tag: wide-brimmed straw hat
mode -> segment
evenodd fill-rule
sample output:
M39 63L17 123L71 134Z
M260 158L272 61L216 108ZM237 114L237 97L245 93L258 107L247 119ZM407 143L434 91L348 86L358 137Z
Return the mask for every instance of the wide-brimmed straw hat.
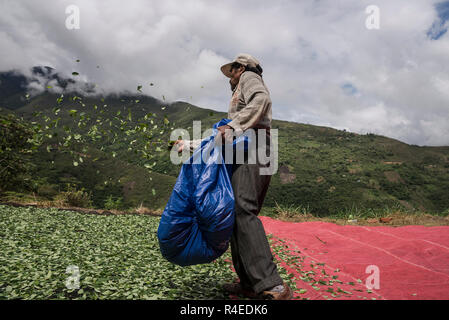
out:
M237 55L237 56L233 61L224 65L220 68L223 73L226 77L230 78L231 76L230 68L233 63L237 62L245 66L256 68L256 66L260 64L258 60L251 55L245 53L241 53Z

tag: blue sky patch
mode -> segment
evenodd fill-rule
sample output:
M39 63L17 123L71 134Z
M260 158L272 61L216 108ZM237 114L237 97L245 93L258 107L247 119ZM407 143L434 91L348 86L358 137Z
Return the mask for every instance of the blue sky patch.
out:
M353 85L350 83L346 83L341 86L341 87L343 91L346 95L356 95L358 92L357 88Z
M446 1L438 3L435 6L435 11L436 9L438 15L438 19L434 22L429 30L428 29L427 35L430 39L434 40L438 40L440 38L448 31L448 27L446 23L449 19L449 1Z

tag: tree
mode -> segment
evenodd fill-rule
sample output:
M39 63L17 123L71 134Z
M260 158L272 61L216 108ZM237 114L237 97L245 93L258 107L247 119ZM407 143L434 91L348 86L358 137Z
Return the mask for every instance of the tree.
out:
M31 172L34 166L31 160L31 155L39 144L40 136L35 132L35 128L22 119L17 118L13 113L6 114L0 114L0 191L16 189L21 186L23 187L27 180L23 177Z

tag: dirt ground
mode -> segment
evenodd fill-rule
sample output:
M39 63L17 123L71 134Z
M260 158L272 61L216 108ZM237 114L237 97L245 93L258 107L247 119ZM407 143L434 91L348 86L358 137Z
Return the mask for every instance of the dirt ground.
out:
M317 221L334 223L340 225L355 225L378 226L399 226L412 225L435 226L449 226L449 216L445 217L422 213L416 214L408 214L400 211L396 211L386 216L377 218L359 218L348 220L328 217L322 218L316 217L310 214L299 214L291 215L283 212L272 218L290 222L304 222ZM88 214L111 215L134 214L156 216L161 216L162 211L157 211L151 210L145 207L139 207L128 211L110 210L87 208L73 207L55 206L50 204L34 203L4 202L0 202L0 204L22 207L54 208L58 210L70 210Z
M145 207L139 207L133 210L123 211L113 209L109 210L88 208L75 207L63 206L56 206L48 204L36 203L25 203L13 202L0 202L0 204L4 205L8 205L18 207L26 207L49 208L53 208L59 210L67 210L74 211L82 213L90 214L107 215L113 215L134 214L155 216L161 216L162 212L157 211L153 211Z
M290 216L280 214L277 218L283 221L294 222L303 222L318 221L334 223L340 225L354 225L377 226L399 226L412 225L435 226L449 226L449 216L444 217L428 214L407 214L401 211L397 211L383 217L377 218L358 218L349 220L332 218L319 218L310 214Z

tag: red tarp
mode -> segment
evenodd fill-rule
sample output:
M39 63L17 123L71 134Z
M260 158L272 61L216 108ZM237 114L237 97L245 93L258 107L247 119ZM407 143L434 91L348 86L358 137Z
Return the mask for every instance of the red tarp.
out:
M298 289L303 293L294 293L296 299L308 298L315 299L449 299L449 226L434 227L416 226L391 227L387 226L358 226L348 225L344 226L321 222L309 222L299 223L285 222L261 216L266 233L273 235L273 254L282 260L281 265L291 274L295 276ZM375 283L376 269L379 288L373 287ZM312 281L306 282L308 276Z

